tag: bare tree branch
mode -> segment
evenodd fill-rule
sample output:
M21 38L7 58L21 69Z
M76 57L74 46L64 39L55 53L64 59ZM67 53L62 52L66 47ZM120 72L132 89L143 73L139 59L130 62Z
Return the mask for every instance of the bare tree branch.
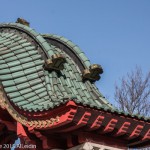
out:
M130 73L127 73L126 77L123 77L121 80L121 84L120 86L116 85L115 88L115 95L114 93L115 100L118 104L118 108L124 111L124 112L128 112L131 114L138 114L146 116L150 116L150 71L144 78L143 75L141 68L137 67L136 66L135 70Z

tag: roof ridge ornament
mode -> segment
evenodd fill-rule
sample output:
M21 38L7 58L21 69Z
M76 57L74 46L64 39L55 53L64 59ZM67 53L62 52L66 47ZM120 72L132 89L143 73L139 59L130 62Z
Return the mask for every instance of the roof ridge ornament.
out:
M22 18L18 18L16 22L17 23L24 24L22 25L30 26L30 23L24 19Z
M91 66L90 64L89 69L85 69L82 74L83 80L88 79L92 81L98 81L100 78L100 74L104 73L103 72L103 70L101 66L102 65L94 64L92 65Z
M54 69L55 70L63 70L64 68L64 64L66 61L64 55L60 54L55 54L51 56L51 58L46 60L45 63L45 69L50 70Z

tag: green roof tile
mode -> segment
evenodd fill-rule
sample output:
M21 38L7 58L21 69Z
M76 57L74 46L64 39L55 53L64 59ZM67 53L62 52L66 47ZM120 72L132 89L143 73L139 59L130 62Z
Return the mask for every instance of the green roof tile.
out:
M78 61L82 62L83 67L86 69L91 65L88 59L78 46L71 41L61 36L53 35L41 35L32 29L20 24L13 23L9 24L4 24L0 25L0 29L4 27L10 29L5 33L0 33L0 80L9 99L12 102L21 109L28 111L41 111L53 108L60 105L71 99L78 103L91 107L96 107L94 108L100 109L103 104L107 110L113 108L102 95L98 90L95 85L89 81L82 82L82 71L78 65L71 56L62 49L61 46L55 45L54 46L53 42L47 41L43 38L48 38L52 39L61 44L68 50L78 58ZM64 55L66 59L66 63L64 63L64 69L60 71L52 70L48 71L43 68L45 60L55 54L60 54L60 53ZM16 30L15 34L9 33L11 28ZM19 33L21 32L27 35L23 36ZM40 45L40 50L36 48Z

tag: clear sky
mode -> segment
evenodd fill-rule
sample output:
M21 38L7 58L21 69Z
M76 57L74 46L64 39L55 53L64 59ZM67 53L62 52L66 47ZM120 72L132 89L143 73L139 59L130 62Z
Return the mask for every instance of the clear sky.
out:
M71 40L79 46L85 53L92 63L96 63L101 64L104 70L101 80L97 82L97 86L104 95L109 97L109 101L114 104L114 86L115 82L119 83L119 78L120 78L135 67L136 65L141 66L145 75L150 69L150 0L0 0L0 22L15 22L18 17L21 17L25 19L30 22L32 28L41 33L52 33L56 34L61 35Z

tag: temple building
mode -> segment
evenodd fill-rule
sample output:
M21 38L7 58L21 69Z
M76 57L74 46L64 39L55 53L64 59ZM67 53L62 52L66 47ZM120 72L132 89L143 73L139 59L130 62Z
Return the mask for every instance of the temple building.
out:
M103 71L102 67L97 64L91 64L88 59L80 48L69 40L61 36L50 34L42 34L38 33L33 29L29 27L29 23L23 19L19 18L16 23L10 23L0 24L0 150L4 149L4 145L8 149L12 148L6 146L13 144L17 138L20 138L21 146L23 147L14 148L17 150L49 150L53 149L58 150L126 150L129 148L137 148L150 146L150 118L146 118L142 116L129 114L117 109L108 102L95 85L95 82L99 80Z

